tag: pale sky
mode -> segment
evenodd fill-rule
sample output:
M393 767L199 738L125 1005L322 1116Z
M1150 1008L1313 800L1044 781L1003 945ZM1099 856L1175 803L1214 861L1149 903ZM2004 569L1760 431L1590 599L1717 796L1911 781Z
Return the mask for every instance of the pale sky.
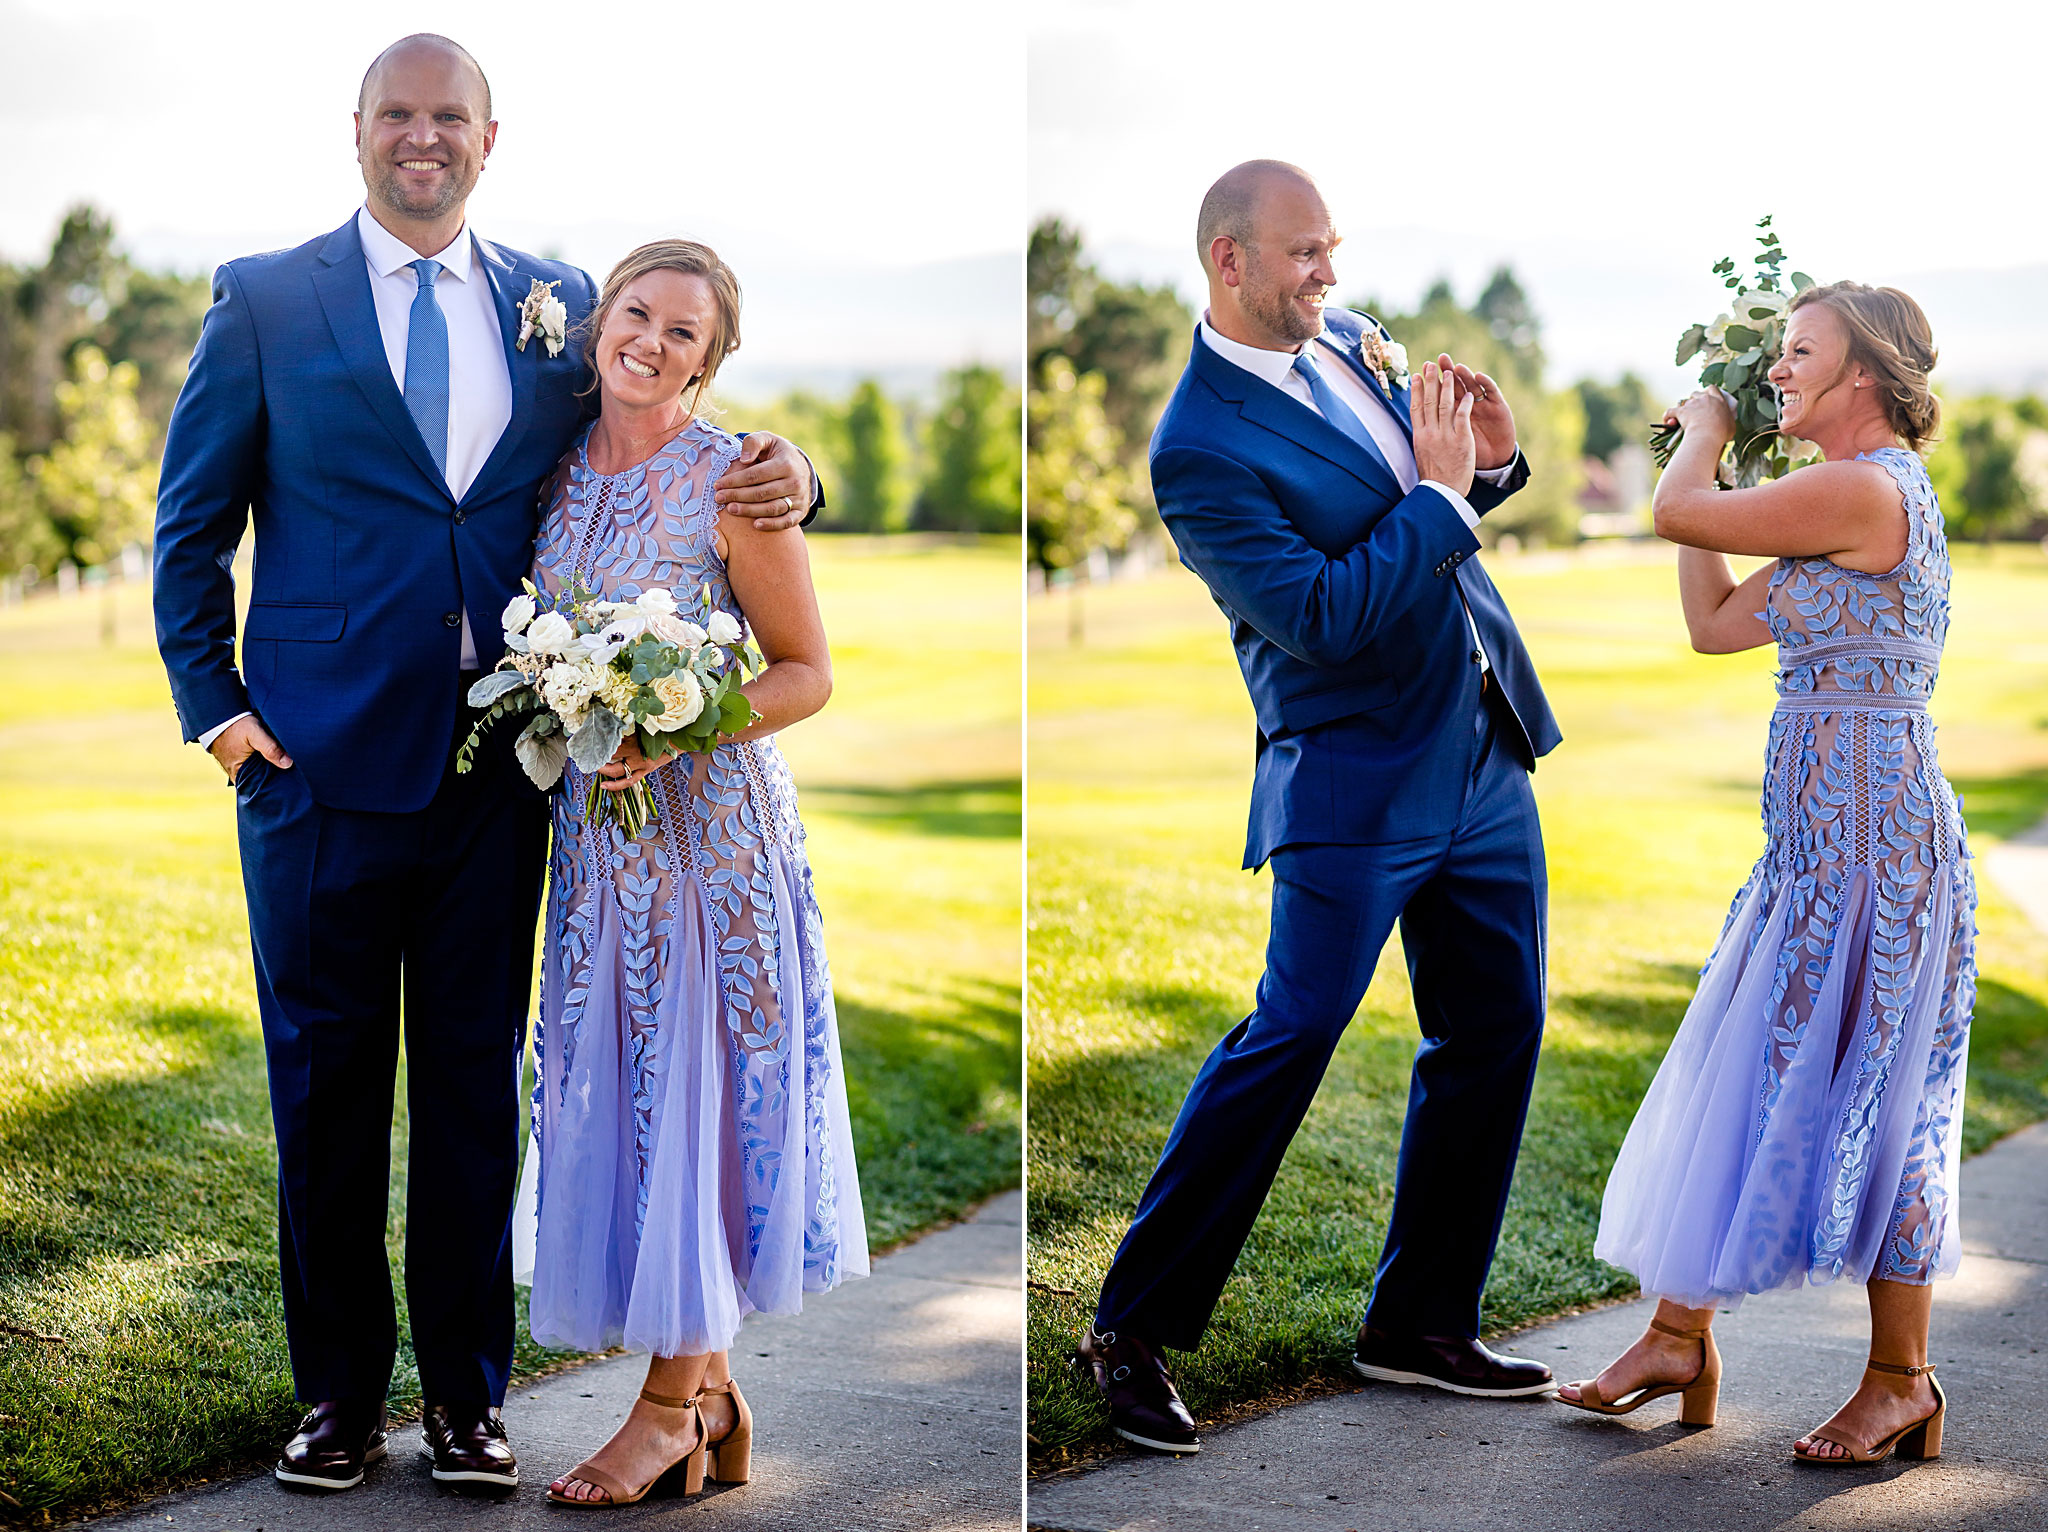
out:
M1305 14L1199 0L1046 0L1032 9L1028 197L1033 216L1062 213L1121 271L1200 290L1192 230L1202 192L1224 168L1250 157L1290 159L1316 175L1346 243L1338 255L1339 293L1409 304L1441 272L1468 301L1495 261L1511 259L1538 301L1555 375L1632 366L1671 379L1670 345L1690 320L1711 318L1719 290L1707 269L1721 254L1749 255L1755 218L1772 212L1795 266L1821 278L1919 286L1952 377L2029 368L2048 379L2048 198L2041 194L2040 72L2048 35L2041 8L1956 0L1941 5L1788 3L1740 8L1519 0L1417 5L1332 5Z
M1015 370L1021 346L1024 54L1021 11L910 0L858 6L810 0L730 5L361 0L345 6L175 0L0 0L8 68L0 99L0 256L40 260L66 206L87 199L112 212L122 237L144 257L198 271L238 254L298 243L340 225L363 197L350 120L363 70L386 44L413 31L441 31L468 46L490 76L500 137L470 206L476 232L535 252L561 254L599 275L636 241L670 233L709 239L737 267L748 295L746 344L725 373L731 389L807 366L915 371L977 358Z

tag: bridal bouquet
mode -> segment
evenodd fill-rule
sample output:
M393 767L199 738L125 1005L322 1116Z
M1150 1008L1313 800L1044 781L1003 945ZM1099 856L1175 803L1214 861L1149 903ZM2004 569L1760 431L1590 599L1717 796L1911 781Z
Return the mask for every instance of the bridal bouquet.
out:
M1705 360L1698 378L1703 387L1720 388L1729 401L1736 427L1730 459L1723 462L1723 474L1742 489L1779 477L1802 465L1811 454L1803 442L1778 432L1779 402L1767 375L1782 355L1787 307L1793 295L1815 284L1803 271L1782 278L1778 269L1785 256L1768 214L1759 221L1761 249L1754 258L1755 275L1738 275L1733 257L1725 257L1711 268L1733 292L1732 308L1708 324L1693 324L1681 335L1674 360L1681 366L1704 353ZM1658 468L1667 466L1684 433L1678 425L1658 424L1648 438Z
M654 793L644 780L621 792L605 791L595 775L631 733L649 761L660 761L687 751L710 752L723 736L745 728L758 717L739 686L765 666L736 619L714 607L707 587L694 621L683 616L671 589L650 589L631 601L605 601L575 583L551 599L529 580L506 607L502 621L507 652L494 671L478 680L467 695L470 706L486 710L457 754L456 771L467 772L483 733L508 717L531 714L513 748L524 771L542 789L553 789L569 760L592 778L584 805L592 823L614 822L635 839L657 815Z

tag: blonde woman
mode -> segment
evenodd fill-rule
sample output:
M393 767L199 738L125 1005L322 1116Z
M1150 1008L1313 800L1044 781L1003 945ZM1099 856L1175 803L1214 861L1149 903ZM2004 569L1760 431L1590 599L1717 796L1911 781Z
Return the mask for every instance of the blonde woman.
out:
M600 774L608 791L647 780L659 815L640 840L583 817L588 780L572 764L555 796L529 1177L538 1203L530 1328L542 1343L592 1350L620 1344L652 1353L645 1386L624 1424L594 1455L550 1485L549 1499L579 1506L628 1505L661 1484L694 1493L706 1479L748 1479L752 1420L726 1353L747 1312L796 1313L803 1297L868 1270L829 976L791 776L771 735L821 709L831 692L831 665L800 531L768 531L716 504L712 485L739 454L739 441L704 416L717 367L739 344L740 289L732 271L705 245L667 239L633 250L608 277L585 334L601 412L555 474L537 545L534 579L552 593L574 581L608 599L630 599L649 587L700 590L749 630L769 664L745 689L760 719L714 751L649 766L630 738Z
M1868 1365L1852 1396L1831 1419L1793 1444L1798 1461L1831 1467L1939 1455L1946 1402L1927 1357L1933 1279L1953 1275L1961 1255L1955 1205L1967 1039L1975 988L1975 895L1956 798L1939 769L1928 706L1948 625L1950 572L1940 510L1918 452L1935 436L1940 412L1927 380L1937 355L1924 313L1905 293L1844 282L1805 290L1789 306L1784 359L1772 370L1786 432L1821 446L1826 461L1755 489L1717 491L1714 470L1734 425L1718 391L1696 393L1670 415L1686 432L1654 495L1657 532L1680 545L1680 600L1695 649L1718 654L1777 644L1780 694L1771 719L1763 807L1768 846L1736 902L1683 1023L1626 1138L1606 1189L1596 1254L1634 1273L1661 1301L1649 1331L1596 1379L1559 1389L1562 1403L1611 1414L1678 1392L1685 1423L1713 1424L1721 1369L1711 1321L1751 1292L1844 1280L1866 1283L1872 1328ZM1777 561L1737 583L1729 554L1774 555Z

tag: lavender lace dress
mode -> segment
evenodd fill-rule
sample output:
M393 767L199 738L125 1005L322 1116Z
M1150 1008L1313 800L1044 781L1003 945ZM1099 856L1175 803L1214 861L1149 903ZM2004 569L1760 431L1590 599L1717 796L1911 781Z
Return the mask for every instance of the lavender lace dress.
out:
M587 780L571 763L555 795L530 1144L516 1229L531 1232L531 1333L544 1344L594 1350L620 1344L666 1356L726 1350L748 1312L796 1313L803 1298L869 1270L822 929L789 767L770 738L671 760L650 775L660 815L639 842L582 817ZM557 474L537 545L535 581L554 591L575 578L608 598L631 598L650 586L710 590L717 606L744 621L717 552L711 487L740 450L736 437L694 421L647 463L612 476L592 472L580 441Z
M1969 1022L1975 997L1975 893L1957 800L1938 767L1929 704L1948 624L1949 565L1938 503L1918 457L1899 448L1867 453L1896 479L1910 521L1906 558L1883 576L1850 571L1824 559L1781 559L1762 615L1779 643L1779 699L1771 719L1762 805L1768 846L1739 895L1681 1026L1627 1135L1605 1191L1596 1255L1635 1274L1646 1291L1698 1307L1733 1307L1746 1294L1841 1279L1922 1284L1954 1273L1961 1255L1955 1199Z

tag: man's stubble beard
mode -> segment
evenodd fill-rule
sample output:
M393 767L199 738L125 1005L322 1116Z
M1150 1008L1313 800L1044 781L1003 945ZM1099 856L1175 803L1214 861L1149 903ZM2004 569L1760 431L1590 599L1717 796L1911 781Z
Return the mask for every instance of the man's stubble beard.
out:
M452 173L440 192L427 207L414 206L404 200L398 170L380 162L371 173L370 192L375 203L399 217L422 222L431 222L463 207L479 178L478 171L472 170L463 178Z
M1292 303L1299 291L1283 293L1263 282L1263 269L1254 249L1246 266L1246 281L1241 289L1241 304L1247 315L1270 332L1298 345L1313 340L1321 333L1322 323L1319 315L1312 324L1296 311Z

